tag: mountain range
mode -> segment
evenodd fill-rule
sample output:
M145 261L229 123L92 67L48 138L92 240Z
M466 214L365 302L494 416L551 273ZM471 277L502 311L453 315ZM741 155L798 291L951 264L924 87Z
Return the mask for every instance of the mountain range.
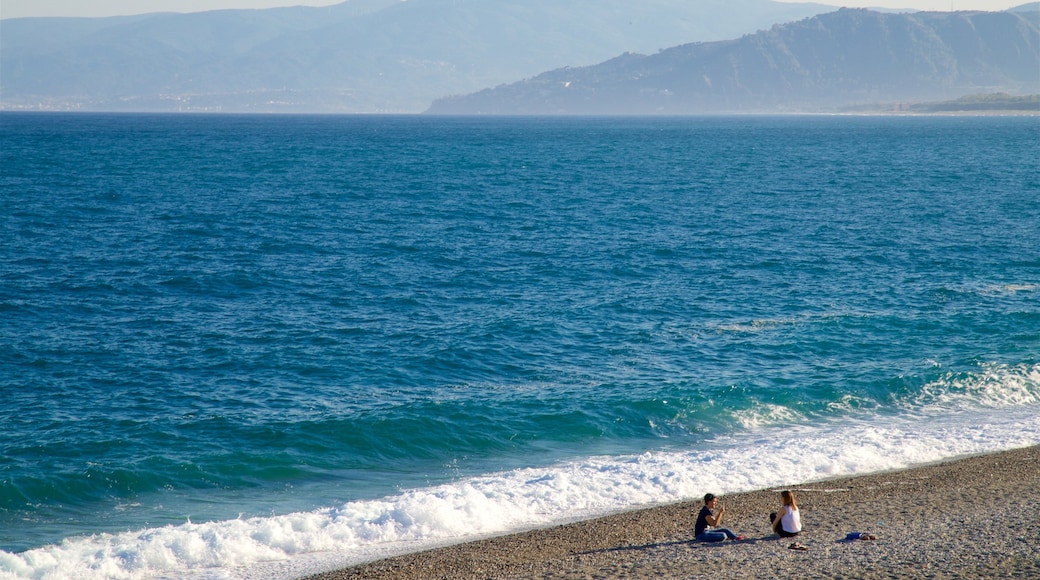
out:
M949 99L977 93L1040 93L1040 3L1005 12L893 13L757 0L524 0L350 0L326 8L299 7L102 18L28 18L0 20L0 109L123 111L215 111L219 112L517 114L667 114L828 110L874 102Z
M468 95L439 99L428 112L443 114L666 114L832 112L863 108L866 103L890 103L910 109L907 103L953 99L977 93L1040 93L1040 12L1029 10L998 12L973 12L893 14L860 9L841 9L726 41L689 43L648 55L626 54L593 66L559 69L522 81Z
M325 112L330 113L418 113L439 97L475 91L561 67L595 64L625 52L649 52L693 41L723 40L832 9L818 4L793 4L761 0L500 0L351 0L328 7L295 7L260 10L227 10L182 14L162 13L110 18L24 18L0 20L0 108L119 111Z

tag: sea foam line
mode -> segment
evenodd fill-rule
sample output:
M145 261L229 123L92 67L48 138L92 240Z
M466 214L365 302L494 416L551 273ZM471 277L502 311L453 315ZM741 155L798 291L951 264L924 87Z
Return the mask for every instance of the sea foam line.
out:
M279 516L182 525L73 539L17 554L0 552L0 578L200 578L288 578L430 547L554 524L638 507L696 498L706 492L730 493L847 475L884 471L956 457L1040 444L1040 406L1028 406L934 415L923 421L920 415L758 431L714 440L697 450L647 452L636 456L587 458L546 468L519 469L406 492L379 500L351 502L338 507Z

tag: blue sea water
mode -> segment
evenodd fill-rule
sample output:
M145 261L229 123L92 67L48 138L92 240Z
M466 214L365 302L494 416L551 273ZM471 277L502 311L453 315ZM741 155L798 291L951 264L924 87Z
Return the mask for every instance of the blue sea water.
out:
M0 124L0 578L286 578L366 559L651 504L881 470L1040 443L1040 120L1031 117L477 118L38 114L3 113Z

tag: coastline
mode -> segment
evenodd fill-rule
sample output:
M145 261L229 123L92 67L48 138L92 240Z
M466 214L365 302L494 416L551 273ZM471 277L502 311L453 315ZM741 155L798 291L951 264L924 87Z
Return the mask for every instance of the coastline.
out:
M307 580L473 578L632 579L667 578L915 578L1040 577L1040 445L997 453L963 458L901 470L790 486L802 511L803 533L796 539L808 548L805 552L787 549L792 540L781 539L768 529L768 513L779 507L779 488L727 495L721 498L727 509L722 525L748 538L740 543L704 544L692 541L692 530L701 502L691 501L649 508L408 554L311 576ZM847 533L854 531L876 533L877 541L843 541Z

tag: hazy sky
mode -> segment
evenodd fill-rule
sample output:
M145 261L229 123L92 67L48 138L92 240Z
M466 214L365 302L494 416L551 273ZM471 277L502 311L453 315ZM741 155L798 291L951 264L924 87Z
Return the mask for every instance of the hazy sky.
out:
M94 17L168 11L175 12L190 12L231 8L265 8L294 5L323 6L337 4L343 0L0 0L0 18L9 18L35 16L79 16ZM942 11L955 10L982 10L997 11L1026 3L1030 0L816 0L817 3L853 7L879 7Z

